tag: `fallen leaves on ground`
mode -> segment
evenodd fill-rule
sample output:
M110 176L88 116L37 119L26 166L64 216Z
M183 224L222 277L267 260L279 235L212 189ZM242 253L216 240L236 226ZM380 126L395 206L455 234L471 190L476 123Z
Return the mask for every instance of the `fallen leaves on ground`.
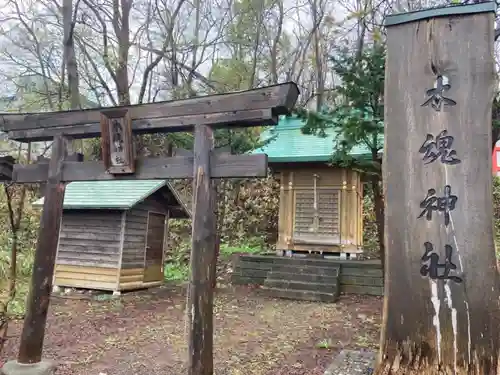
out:
M327 304L273 299L266 297L257 289L237 287L217 291L214 306L215 333L214 338L215 375L322 375L336 353L343 348L358 348L377 347L382 301L375 297L342 297L336 304ZM84 375L95 374L118 375L178 375L186 372L187 349L185 311L185 288L164 287L152 290L126 294L118 299L83 300L54 298L48 323L43 357L59 362L57 375ZM0 361L15 357L22 322L12 325L4 352Z

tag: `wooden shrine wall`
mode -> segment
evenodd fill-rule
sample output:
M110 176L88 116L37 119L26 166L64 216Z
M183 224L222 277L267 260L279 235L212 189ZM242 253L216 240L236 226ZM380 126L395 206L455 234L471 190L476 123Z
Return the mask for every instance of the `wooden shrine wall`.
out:
M143 281L145 274L145 255L146 237L148 229L148 213L151 212L165 214L168 219L168 210L163 203L157 201L153 195L135 206L126 213L125 224L125 234L123 244L122 257L122 261L120 273L119 290L129 290L152 285L144 285ZM158 284L164 280L157 280ZM164 252L166 247L164 243Z
M277 170L276 176L280 181L280 199L277 249L282 250L336 252L344 252L357 253L361 252L363 232L362 221L362 183L359 173L348 169L327 167L329 166L309 166L289 168ZM315 193L315 178L316 180L316 199L318 220L315 224L315 211L314 207Z
M159 278L153 282L144 283L145 267L146 236L148 229L148 212L164 214L168 219L169 213L168 207L153 196L150 196L127 211L111 210L64 210L54 276L54 285L66 287L117 291L134 289L158 285L163 282L163 277ZM165 234L164 253L166 248L166 232ZM158 264L158 268L163 268L163 264Z
M120 267L121 221L123 211L113 210L97 210L64 210L61 225L54 277L54 285L72 287L108 290L115 290L117 283L117 273Z

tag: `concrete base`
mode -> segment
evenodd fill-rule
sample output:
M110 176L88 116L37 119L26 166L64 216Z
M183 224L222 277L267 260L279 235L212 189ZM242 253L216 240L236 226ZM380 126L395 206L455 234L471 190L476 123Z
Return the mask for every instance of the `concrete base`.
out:
M333 363L328 368L323 375L369 375L373 374L376 361L376 352L372 350L349 350L343 349L334 359Z
M22 364L15 360L5 363L0 372L4 375L51 375L55 374L56 366L54 362L48 361L42 361L38 363L30 364Z

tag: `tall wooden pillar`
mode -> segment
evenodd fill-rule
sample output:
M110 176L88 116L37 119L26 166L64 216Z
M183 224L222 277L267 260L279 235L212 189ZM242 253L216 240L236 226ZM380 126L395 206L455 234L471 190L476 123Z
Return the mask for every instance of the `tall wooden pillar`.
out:
M387 50L385 96L385 137L384 168L387 265L381 363L377 371L381 374L457 374L497 375L500 346L500 314L499 281L494 252L491 157L491 121L492 99L497 85L493 52L495 3L487 2L478 4L446 7L390 16L387 20Z
M190 261L190 277L188 307L188 314L191 320L188 347L189 352L188 375L213 375L213 288L215 273L211 268L216 266L216 209L215 205L216 195L214 181L211 180L210 167L210 159L214 146L213 130L208 125L195 127L193 195L192 247Z
M41 362L45 327L46 323L52 286L53 276L59 238L60 222L63 208L65 185L62 181L62 166L68 152L68 139L63 136L55 136L52 146L52 156L49 163L47 183L45 187L44 202L37 243L30 289L23 328L18 358L18 362L24 364L32 364Z

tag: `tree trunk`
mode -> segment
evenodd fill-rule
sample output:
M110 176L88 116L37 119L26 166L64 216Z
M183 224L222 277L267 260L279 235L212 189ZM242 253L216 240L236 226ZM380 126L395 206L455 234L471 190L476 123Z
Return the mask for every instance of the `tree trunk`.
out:
M80 101L79 86L79 78L74 43L74 34L75 22L73 14L74 13L76 17L77 9L73 12L73 4L72 0L64 0L62 9L64 30L64 58L67 74L68 81L67 81L69 97L71 109L79 109L81 105ZM78 6L78 2L75 7L76 8Z
M130 98L128 74L128 56L130 45L130 32L129 19L132 6L132 0L113 0L113 18L112 22L115 33L118 40L118 59L115 72L115 80L119 102L120 105L130 105Z
M281 40L282 36L284 19L285 16L284 5L282 1L279 0L273 5L278 7L278 11L277 30L273 39L272 44L270 50L270 84L272 85L277 84L279 80L278 65L278 53L280 45L279 44Z
M500 352L500 315L499 282L493 242L492 177L490 161L492 102L495 80L493 49L494 11L481 11L486 3L473 5L478 11L458 16L450 14L418 20L419 12L412 13L413 21L398 24L396 16L387 18L387 51L385 93L385 149L384 156L386 264L384 314L381 342L381 362L375 374L408 375L498 375Z
M79 77L74 42L74 36L75 20L79 2L75 5L75 9L73 13L73 0L64 0L62 8L64 38L63 42L64 46L64 64L66 68L68 93L71 109L81 109L79 87ZM78 149L83 153L83 140L73 140L74 150ZM64 92L66 92L65 88L63 87Z
M315 29L313 36L314 54L314 59L316 74L316 111L319 112L323 109L325 86L323 67L323 54L322 54L320 29L319 27ZM311 6L312 20L314 25L318 24L319 25L321 24L324 14L322 5L320 0L319 5L317 0L311 0Z

